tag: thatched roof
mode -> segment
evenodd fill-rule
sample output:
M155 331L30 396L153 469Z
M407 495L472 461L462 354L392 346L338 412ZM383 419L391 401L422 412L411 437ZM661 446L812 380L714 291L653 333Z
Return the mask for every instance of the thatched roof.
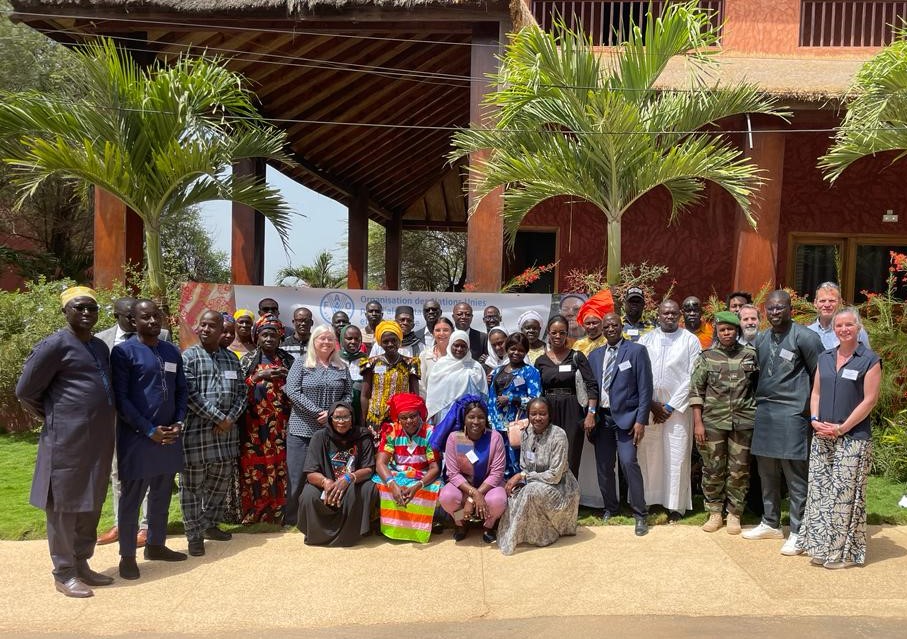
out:
M854 77L869 57L849 59L785 58L760 57L756 54L731 53L717 55L716 59L719 63L714 78L723 83L728 83L744 81L756 84L769 94L791 101L811 103L839 103L848 90ZM671 62L658 84L658 87L680 89L689 87L684 60L676 59Z
M15 11L26 12L33 11L47 13L56 9L70 13L77 11L92 15L98 11L117 11L129 14L143 14L159 12L206 16L224 16L254 13L291 16L321 8L375 7L382 8L442 7L479 8L496 8L506 7L508 3L492 0L10 0Z

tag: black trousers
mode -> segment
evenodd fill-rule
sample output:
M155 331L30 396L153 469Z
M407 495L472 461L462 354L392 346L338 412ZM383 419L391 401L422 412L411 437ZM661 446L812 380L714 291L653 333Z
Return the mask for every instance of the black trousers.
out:
M174 475L170 473L147 478L120 481L120 499L118 508L119 548L121 557L134 557L136 553L136 539L139 528L139 510L147 490L148 498L146 513L148 521L148 533L147 544L152 545L164 545L166 539L167 527Z
M597 424L593 438L594 442L598 482L603 498L605 511L616 515L619 511L619 504L615 481L615 464L618 459L623 473L626 478L628 499L635 518L644 518L648 515L645 500L643 479L637 456L637 448L633 441L633 430L623 430L616 425L607 409L599 409Z
M48 544L52 562L54 579L64 582L77 575L78 566L87 567L87 561L93 555L97 539L97 527L101 514L101 510L86 512L62 512L54 509L51 496L49 497L46 511Z

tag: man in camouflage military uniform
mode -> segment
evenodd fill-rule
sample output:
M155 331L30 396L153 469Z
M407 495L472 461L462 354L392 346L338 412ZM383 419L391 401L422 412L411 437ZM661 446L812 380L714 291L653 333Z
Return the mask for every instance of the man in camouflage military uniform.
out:
M716 532L723 524L722 510L727 503L727 530L730 535L741 533L740 516L744 509L749 480L750 451L755 415L755 392L758 374L756 351L752 346L739 344L740 321L736 314L726 311L715 314L718 342L702 353L695 364L690 387L690 404L693 410L694 436L703 460L702 488L710 518L702 527L705 532Z

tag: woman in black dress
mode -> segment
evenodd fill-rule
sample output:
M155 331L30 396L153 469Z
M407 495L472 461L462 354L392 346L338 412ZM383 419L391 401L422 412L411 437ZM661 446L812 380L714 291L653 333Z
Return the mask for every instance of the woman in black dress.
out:
M574 476L578 478L583 447L583 434L594 426L594 414L588 413L588 408L598 406L598 385L586 356L567 345L569 322L563 315L554 315L547 324L547 339L548 347L545 353L537 358L535 365L540 374L543 396L547 398L551 406L551 422L561 427L567 434L569 467ZM586 400L581 404L577 394L578 383L585 390Z

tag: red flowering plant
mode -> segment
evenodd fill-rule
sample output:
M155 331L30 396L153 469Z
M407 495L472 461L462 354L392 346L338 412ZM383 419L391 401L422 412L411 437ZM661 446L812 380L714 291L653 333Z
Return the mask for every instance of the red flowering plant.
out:
M610 288L616 302L623 300L627 290L631 287L639 287L644 291L645 301L644 319L653 320L655 316L659 302L671 296L675 283L672 279L667 289L663 295L656 295L654 286L667 276L669 269L665 266L643 262L639 264L626 264L621 266L618 284ZM605 269L600 268L592 270L573 269L566 274L567 292L583 293L591 296L603 289L608 288Z
M529 267L503 285L499 292L504 293L520 292L523 291L540 278L545 273L553 271L556 267L558 262L551 263L539 266L535 265Z

